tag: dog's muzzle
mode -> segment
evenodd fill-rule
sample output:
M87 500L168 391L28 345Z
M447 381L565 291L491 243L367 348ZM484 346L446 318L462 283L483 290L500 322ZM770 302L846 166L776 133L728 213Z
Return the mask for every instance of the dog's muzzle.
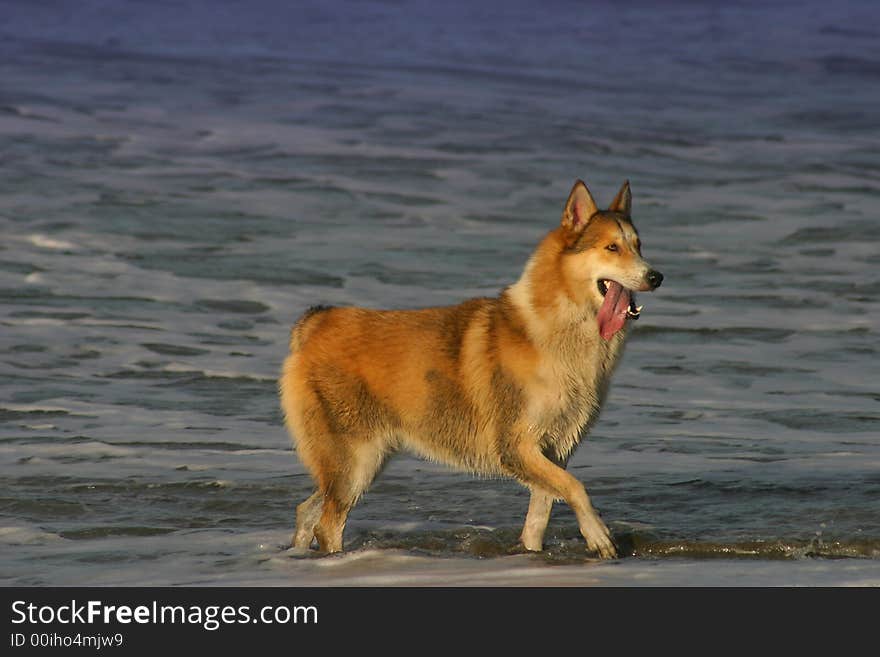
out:
M663 274L658 271L654 270L650 270L646 275L646 281L650 286L652 290L658 288L661 284L664 278Z

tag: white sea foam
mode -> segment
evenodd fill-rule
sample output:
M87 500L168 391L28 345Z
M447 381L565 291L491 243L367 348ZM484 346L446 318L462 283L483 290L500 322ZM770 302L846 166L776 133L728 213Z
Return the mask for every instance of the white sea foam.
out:
M46 279L42 273L38 272L32 272L25 277L25 283L32 285L38 285L44 283Z
M0 409L0 411L5 410L14 411L20 413L54 413L75 414L70 407L57 405L28 404L12 403L5 402Z
M71 242L38 234L28 235L27 239L31 244L40 248L54 250L76 250L77 246Z
M263 374L251 372L222 370L202 369L195 370L191 364L176 362L165 364L162 369L168 372L191 373L196 373L209 378L232 379L249 379L259 382L275 382L278 377L267 376Z
M64 540L57 534L42 530L36 527L12 525L14 526L0 526L0 544L12 546L17 545L39 545Z

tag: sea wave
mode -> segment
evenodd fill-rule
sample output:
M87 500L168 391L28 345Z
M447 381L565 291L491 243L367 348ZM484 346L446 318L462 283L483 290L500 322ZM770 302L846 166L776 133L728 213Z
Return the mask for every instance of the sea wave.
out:
M812 538L808 539L784 537L725 541L698 539L660 539L646 532L621 532L614 535L620 559L722 559L793 560L814 558L833 559L857 558L862 559L880 559L880 537ZM414 554L424 554L441 557L466 556L477 558L502 557L525 552L517 539L519 531L511 529L461 528L463 529L422 531L402 533L371 530L355 538L351 545L354 550L401 550ZM583 563L595 560L596 555L589 552L580 536L549 541L542 552L534 553L536 559L553 564Z

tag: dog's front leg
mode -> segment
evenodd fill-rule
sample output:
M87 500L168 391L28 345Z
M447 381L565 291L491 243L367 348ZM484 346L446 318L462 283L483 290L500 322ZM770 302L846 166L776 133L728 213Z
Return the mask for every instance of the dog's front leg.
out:
M578 521L580 531L585 540L589 549L596 552L603 558L614 558L617 554L610 532L593 507L584 487L578 480L564 469L547 458L537 447L533 441L524 439L512 444L507 464L513 474L533 490L533 495L523 534L532 543L524 543L528 549L534 549L536 535L540 533L542 539L553 497L564 499L574 511ZM534 490L548 491L552 500L549 504L543 497L535 499ZM534 528L530 529L530 517Z
M520 539L526 550L533 551L541 551L543 547L543 539L549 520L554 500L553 495L535 487L530 487L531 495L527 514Z
M555 496L538 487L529 486L531 493L529 507L520 539L526 550L533 551L541 551L543 547L543 540L550 517ZM545 450L544 455L554 463L562 468L566 467L568 458L560 459L550 450Z

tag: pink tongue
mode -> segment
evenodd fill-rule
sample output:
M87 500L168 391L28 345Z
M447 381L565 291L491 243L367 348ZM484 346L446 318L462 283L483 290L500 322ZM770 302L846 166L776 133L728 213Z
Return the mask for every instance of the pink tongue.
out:
M602 305L597 315L599 331L604 340L608 340L625 325L627 317L627 311L630 305L631 299L629 291L614 281L608 281L608 288Z

